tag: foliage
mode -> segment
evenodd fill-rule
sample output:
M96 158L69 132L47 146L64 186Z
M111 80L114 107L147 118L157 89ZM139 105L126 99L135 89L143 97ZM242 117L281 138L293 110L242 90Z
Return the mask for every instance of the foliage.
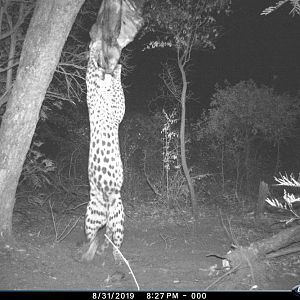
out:
M274 5L276 6L271 6L265 9L261 12L261 15L267 15L273 12L278 9L282 6L287 3L290 3L293 7L291 11L290 12L293 16L296 14L300 15L300 0L280 0Z
M295 202L300 202L300 198L299 194L297 197L294 193L288 193L285 188L283 198L284 202L283 204L276 198L268 197L265 201L270 205L279 209L286 210L290 212L293 216L285 221L286 224L290 223L296 220L300 220L300 218L299 214L295 211L294 206ZM300 175L297 181L292 174L289 178L288 176L280 174L280 177L274 177L275 181L279 184L276 185L280 186L300 188Z
M144 29L145 34L150 32L156 36L155 40L150 42L146 48L150 49L158 47L173 47L189 52L192 47L201 48L215 48L214 41L219 35L218 29L216 26L216 22L215 15L220 13L222 11L229 14L231 1L205 1L179 0L170 0L162 1L156 0L148 2L148 6L146 6L144 18L146 25Z
M180 159L179 136L177 123L178 121L176 112L170 113L162 112L149 116L138 114L127 115L121 124L120 129L120 147L123 164L124 174L123 194L124 198L133 201L140 198L140 192L145 197L148 191L157 195L157 200L167 205L171 203L179 203L179 200L187 199L188 193L185 179L181 169Z
M84 104L78 103L76 106L72 104L64 102L62 110L53 109L47 113L48 119L44 122L39 122L37 132L39 137L45 144L44 150L46 155L54 159L63 171L63 175L68 177L81 178L86 181L87 177L87 170L89 146L89 127L86 107Z
M120 150L123 164L124 174L123 194L126 199L134 200L140 198L139 192L146 192L147 184L144 174L144 166L145 152L147 152L147 157L151 162L152 169L156 169L160 167L157 164L160 158L160 140L159 136L161 125L161 121L157 115L152 116L152 117L140 114L126 114L125 117L120 126L119 140L120 142Z
M0 82L0 116L3 114L5 109L3 105L6 102L12 87L13 81L16 75L17 68L24 38L34 6L34 1L19 1L7 0L5 1L1 1L0 10Z
M181 195L182 188L185 182L185 179L182 173L181 168L182 168L180 158L179 132L175 129L175 125L179 120L177 117L177 112L175 108L169 116L163 109L163 115L165 119L164 125L161 131L162 138L163 144L163 167L162 180L163 186L161 190L160 196L166 199L169 207L173 207L175 202Z
M32 143L25 162L20 183L27 182L38 188L44 183L49 183L48 176L51 166L47 164L53 160L47 160L48 154L52 157L59 153L58 161L75 173L77 167L82 167L81 161L83 157L88 157L88 140L81 130L86 127L74 122L74 110L69 109L68 103L77 103L85 98L85 79L87 55L87 44L89 25L96 17L96 13L99 3L94 6L94 0L85 2L76 20L64 48L58 65L48 90L40 112L40 121L37 126L36 135L37 142ZM23 1L9 1L1 1L0 14L0 108L0 120L5 111L5 104L15 78L24 39L35 4L35 0ZM78 120L83 118L82 111L75 116ZM80 175L87 173L79 171Z
M50 178L50 174L55 171L56 167L53 161L45 157L45 155L41 152L40 148L43 143L37 140L32 142L32 144L26 158L20 179L19 185L23 183L30 185L34 188L41 188L45 184L51 184Z
M182 87L182 83L178 71L179 71L174 64L169 63L165 63L161 65L163 66L162 71L159 75L162 82L159 84L157 94L155 98L153 98L148 106L150 111L154 113L157 112L161 112L162 109L166 111L172 111L176 109L178 112L180 109L180 99ZM190 98L190 95L187 95L187 98Z
M167 114L165 110L163 110L163 114L165 118L165 122L161 132L162 136L163 144L163 157L164 169L166 173L172 169L179 169L180 167L179 156L179 147L178 143L179 137L178 131L174 130L174 126L179 120L177 117L177 112L175 108L170 115Z
M258 138L267 139L274 142L285 139L293 134L293 127L300 113L299 97L293 97L287 94L276 94L273 89L266 86L259 87L251 80L240 82L233 86L228 85L224 88L217 87L216 93L212 97L211 108L209 112L207 128L218 140L222 141L226 140L234 144L235 148L243 147L245 143L245 139Z
M52 81L47 92L45 99L56 102L58 106L61 105L61 101L66 101L75 102L85 97L85 80L87 53L87 42L82 40L83 36L87 35L87 28L82 25L82 15L87 14L84 19L88 20L94 14L88 14L91 1L87 1L88 5L83 8L75 22L73 29L64 48L58 65ZM8 94L13 84L16 74L17 68L19 64L19 59L28 25L35 5L35 1L17 1L10 0L4 1L4 5L0 11L0 26L1 30L0 35L0 107L6 103ZM44 117L49 109L47 107L43 107L49 103L44 102L42 109L41 116ZM4 110L0 111L3 115Z
M154 149L147 147L144 150L145 155L144 160L144 172L148 183L157 196L158 200L166 204L170 207L174 207L175 204L179 204L183 200L187 200L188 196L188 189L185 177L182 170L180 155L180 147L178 123L178 114L176 109L168 113L164 110L160 113L155 114L155 118L160 121L160 136L158 148ZM185 144L189 144L190 140L187 139ZM189 156L189 151L187 151L187 156ZM147 167L151 164L151 168Z
M144 18L146 25L144 29L145 34L150 32L155 36L154 40L149 43L146 49L161 47L173 47L176 51L176 60L178 68L180 72L180 82L179 85L172 72L163 77L164 83L171 94L180 102L181 107L180 136L179 134L180 146L181 166L189 188L194 218L198 218L198 211L196 198L193 183L187 163L185 141L186 104L188 92L188 84L186 71L187 63L189 63L191 56L191 52L193 48L207 49L215 49L214 41L219 34L217 29L215 16L221 12L228 13L231 2L230 0L213 0L209 1L203 0L196 1L188 0L169 0L163 1L155 0L149 2L145 10Z
M262 145L267 142L278 145L287 138L293 136L294 132L294 126L300 114L300 103L298 97L293 97L287 94L277 94L273 89L266 86L259 87L251 80L240 82L232 86L228 84L223 88L217 86L216 92L212 97L211 107L208 112L204 117L204 123L198 122L199 133L198 138L209 137L214 148L219 152L225 151L228 160L233 158L237 173L243 165L247 176L250 169L250 157L254 150L259 151L258 145Z

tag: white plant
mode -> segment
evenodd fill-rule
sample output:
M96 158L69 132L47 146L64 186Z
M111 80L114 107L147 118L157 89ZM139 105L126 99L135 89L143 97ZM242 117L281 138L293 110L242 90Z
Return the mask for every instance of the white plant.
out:
M280 0L274 5L276 6L271 6L265 9L261 12L261 15L267 15L273 12L279 8L283 5L289 2L293 7L291 11L290 12L293 16L296 14L300 15L300 0Z
M282 175L280 172L280 178L274 177L275 181L279 183L277 185L281 186L285 186L300 187L300 181L299 183L300 173L297 181L292 174L289 178L287 174L286 175Z
M300 198L299 194L298 196L292 193L288 193L285 188L283 197L284 203L280 202L277 198L266 198L265 201L270 205L277 208L289 211L293 214L293 217L285 221L286 224L290 223L296 220L300 220L300 216L299 215L295 210L293 206L295 202L300 202ZM274 177L275 180L278 184L275 185L282 186L286 186L300 188L300 174L298 180L295 179L293 175L288 176L287 174L285 175L280 174L280 177Z

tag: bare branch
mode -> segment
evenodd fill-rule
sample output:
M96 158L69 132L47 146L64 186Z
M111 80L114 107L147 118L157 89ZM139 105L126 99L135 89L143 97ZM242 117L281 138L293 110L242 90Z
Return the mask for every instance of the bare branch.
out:
M10 36L16 32L23 23L26 17L31 13L34 6L27 6L27 11L24 12L24 4L25 3L21 2L20 9L20 14L18 15L18 19L15 25L13 27L11 23L10 29L6 32L2 33L1 32L0 30L0 40L2 40ZM8 16L7 12L5 10L6 15ZM2 13L5 11L1 12Z
M5 91L4 93L0 98L0 109L1 107L1 106L5 104L7 101L10 93L12 89L12 85L10 88L10 89Z
M13 64L8 66L4 68L0 68L0 73L5 72L9 70L14 67L19 65L19 59L17 62L13 63Z
M168 90L173 96L177 101L180 101L181 93L181 87L180 83L176 82L176 75L174 69L169 65L165 64L164 66L162 75L160 76L162 79L165 85Z

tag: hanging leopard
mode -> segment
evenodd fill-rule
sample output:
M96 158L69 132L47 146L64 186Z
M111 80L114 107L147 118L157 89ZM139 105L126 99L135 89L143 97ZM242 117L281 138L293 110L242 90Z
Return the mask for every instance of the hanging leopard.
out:
M90 33L91 38L89 58L86 77L87 91L87 100L90 123L90 143L88 172L90 185L90 200L87 206L85 222L85 231L89 244L88 250L82 255L81 260L86 261L92 260L96 252L103 253L110 243L107 238L99 250L97 251L99 244L98 230L106 225L106 234L119 250L121 246L124 234L124 210L120 194L123 181L123 168L120 153L118 131L119 125L123 118L125 111L125 101L121 81L121 65L118 63L121 51L128 43L132 41L142 24L142 19L132 0L103 0L98 16L97 21L93 26ZM120 261L119 253L114 247L113 252L115 261Z
M90 200L87 207L85 226L85 231L87 238L90 242L89 250L83 254L82 259L88 261L92 260L98 248L99 240L98 230L106 225L106 234L114 243L119 249L123 241L124 223L124 211L120 193L123 182L123 170L119 147L118 131L119 125L123 118L125 110L125 102L124 95L121 83L121 64L117 65L113 74L105 74L103 69L99 67L93 53L93 49L90 49L90 56L86 80L87 84L87 100L90 122L89 176L90 188ZM100 250L101 254L108 246L108 240L106 239ZM118 260L118 252L114 248L114 258Z

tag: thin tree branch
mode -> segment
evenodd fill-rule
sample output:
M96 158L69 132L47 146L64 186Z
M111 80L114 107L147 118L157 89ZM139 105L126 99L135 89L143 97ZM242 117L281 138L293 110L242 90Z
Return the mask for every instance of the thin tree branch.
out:
M1 31L0 34L0 40L2 40L6 38L15 33L18 29L23 23L25 19L31 12L33 8L33 5L32 7L28 7L28 12L27 10L24 14L24 5L22 1L21 4L21 8L20 6L21 12L21 14L20 14L18 19L15 25L8 31L1 34Z
M13 64L8 66L4 68L0 68L0 73L7 71L14 67L19 65L19 59L17 62L13 63Z

